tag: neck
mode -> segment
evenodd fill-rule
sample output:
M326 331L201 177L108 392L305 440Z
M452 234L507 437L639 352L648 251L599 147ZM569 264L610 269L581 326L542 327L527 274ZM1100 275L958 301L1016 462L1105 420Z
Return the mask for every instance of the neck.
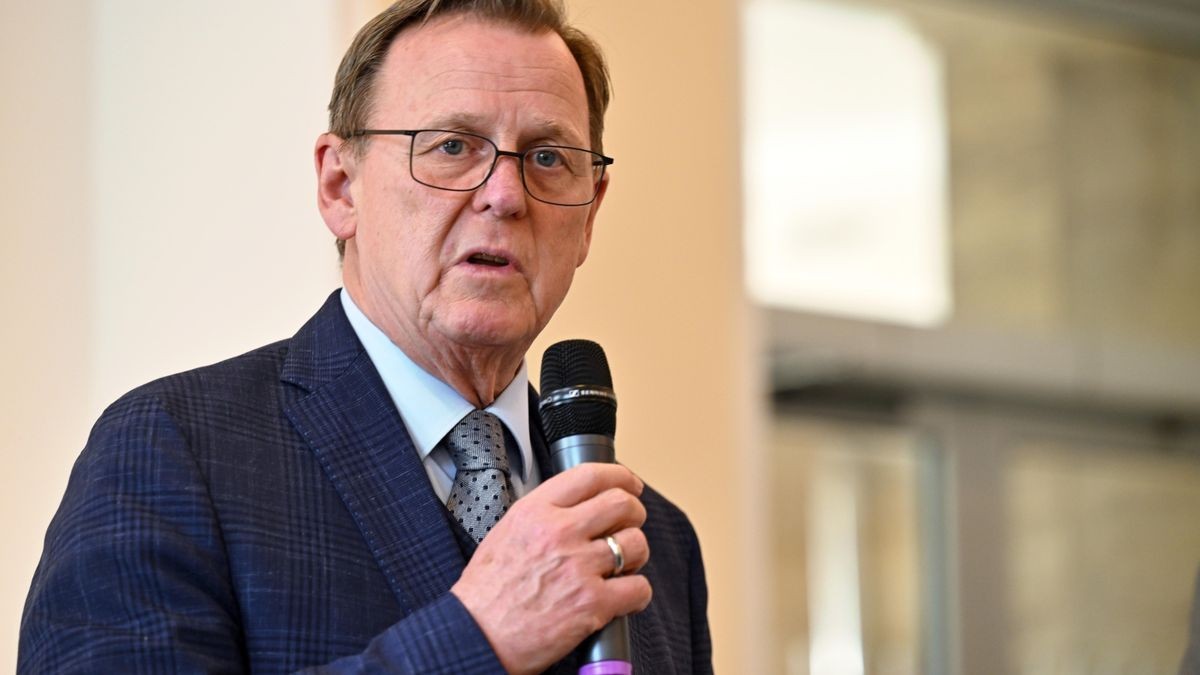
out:
M389 335L392 340L418 365L453 388L465 399L477 408L482 409L493 403L503 390L510 385L519 370L524 352L515 355L498 353L494 350L480 349L466 349L455 346L434 353L428 349L432 346L427 345L425 350L411 349Z
M529 345L476 345L462 344L447 337L439 340L427 326L425 331L404 329L409 325L398 318L388 315L385 308L374 306L368 297L358 291L357 286L346 279L346 288L358 309L417 365L451 387L467 401L479 409L487 407L511 384L518 372Z

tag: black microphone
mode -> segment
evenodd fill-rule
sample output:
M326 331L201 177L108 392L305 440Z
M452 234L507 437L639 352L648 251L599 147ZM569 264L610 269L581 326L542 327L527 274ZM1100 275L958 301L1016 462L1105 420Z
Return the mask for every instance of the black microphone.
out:
M577 339L559 342L549 347L543 355L540 383L542 391L538 407L550 450L554 472L561 472L585 462L615 463L615 416L617 404L607 360L602 348L595 342ZM632 668L628 617L618 617L588 639L586 654L578 675L631 675Z

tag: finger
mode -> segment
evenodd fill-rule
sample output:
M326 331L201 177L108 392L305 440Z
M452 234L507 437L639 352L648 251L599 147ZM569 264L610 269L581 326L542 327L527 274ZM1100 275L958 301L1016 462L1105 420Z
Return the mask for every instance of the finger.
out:
M644 486L641 480L625 467L618 464L584 463L561 473L544 482L534 492L541 491L543 497L547 499L553 504L565 507L573 506L611 488L618 488L639 497Z
M611 488L570 508L568 517L576 524L579 533L584 537L592 539L624 529L641 527L646 519L646 510L639 498L619 488Z
M648 542L645 535L640 529L630 528L611 535L620 550L623 564L619 575L630 575L635 573L645 565L649 558L650 553ZM591 558L595 560L595 572L601 576L608 577L612 576L616 565L616 556L604 536L594 541L591 547L597 553Z
M652 599L653 591L648 580L644 575L634 575L613 577L604 581L604 592L607 602L607 608L613 617L622 616L636 613L645 609Z

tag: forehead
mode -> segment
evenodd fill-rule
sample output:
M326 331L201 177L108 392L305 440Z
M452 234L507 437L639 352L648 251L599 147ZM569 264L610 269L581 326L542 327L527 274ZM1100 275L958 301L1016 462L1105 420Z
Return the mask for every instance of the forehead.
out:
M452 121L472 120L480 132L530 134L543 127L578 143L586 142L588 135L588 115L586 95L579 67L562 39L552 31L531 32L523 28L463 15L452 15L404 29L391 44L377 80L372 125L399 128L427 127Z

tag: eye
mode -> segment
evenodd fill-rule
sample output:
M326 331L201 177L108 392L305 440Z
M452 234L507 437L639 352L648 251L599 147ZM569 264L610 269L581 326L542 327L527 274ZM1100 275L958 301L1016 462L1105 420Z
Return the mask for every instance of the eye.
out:
M562 165L562 157L555 151L548 148L540 148L532 151L532 157L535 164L541 168L554 168Z
M416 133L414 137L413 148L414 155L425 155L436 156L444 160L469 157L485 152L484 148L486 140L470 134L439 130L423 130Z

